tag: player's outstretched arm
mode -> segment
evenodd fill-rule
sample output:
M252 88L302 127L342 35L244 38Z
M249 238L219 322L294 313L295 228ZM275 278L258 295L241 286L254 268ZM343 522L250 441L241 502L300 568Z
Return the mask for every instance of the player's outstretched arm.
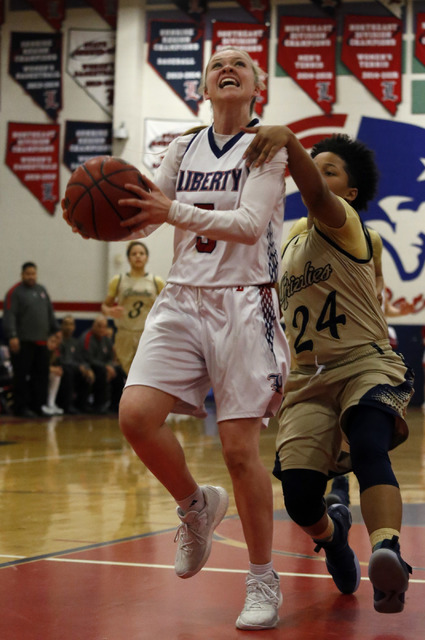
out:
M275 126L271 127L261 126L262 127L245 128L244 132L257 134L245 153L247 161L258 163L269 162L283 145L287 148L288 156L288 169L301 194L310 216L318 219L328 226L338 228L344 224L346 217L345 209L339 199L332 193L312 159L293 132L287 126Z
M290 131L287 127L281 126L259 126L257 127L242 127L243 132L256 134L250 145L248 147L243 156L246 161L247 166L259 167L261 164L270 162L279 150L286 146L288 141L288 134Z

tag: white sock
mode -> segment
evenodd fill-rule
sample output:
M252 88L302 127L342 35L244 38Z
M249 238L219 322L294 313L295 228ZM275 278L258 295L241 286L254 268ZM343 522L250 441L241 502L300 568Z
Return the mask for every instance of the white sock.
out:
M273 565L272 561L268 563L260 565L251 563L250 561L249 566L249 572L254 575L257 576L261 576L273 570Z
M48 407L54 407L56 398L59 388L61 380L61 376L51 375L49 378L49 383L47 403Z
M179 501L176 501L182 511L185 513L189 511L201 511L205 505L205 500L204 495L201 488L198 486L197 490L192 494L183 500Z

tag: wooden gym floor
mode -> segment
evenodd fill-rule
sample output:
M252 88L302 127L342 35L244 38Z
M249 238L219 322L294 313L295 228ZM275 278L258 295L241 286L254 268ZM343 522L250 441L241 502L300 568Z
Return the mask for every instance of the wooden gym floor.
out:
M274 565L280 574L284 600L277 629L244 633L233 626L244 602L247 553L232 496L227 516L217 530L210 559L202 572L187 581L176 578L173 568L175 548L173 542L177 521L173 501L135 456L119 432L116 417L81 416L32 420L4 417L0 418L0 640L230 640L245 637L274 640L422 640L425 636L425 457L424 416L420 408L409 409L410 439L391 455L405 502L402 538L403 556L414 568L403 614L384 615L374 612L367 568L370 552L368 537L359 512L356 478L350 477L353 518L350 540L362 567L362 581L356 595L341 596L326 571L323 554L315 555L311 541L285 516L279 482L273 480L275 502ZM224 485L231 493L229 476L222 461L213 403L206 421L182 418L169 420L186 451L190 466L199 482ZM262 455L268 469L273 465L275 424L262 434Z

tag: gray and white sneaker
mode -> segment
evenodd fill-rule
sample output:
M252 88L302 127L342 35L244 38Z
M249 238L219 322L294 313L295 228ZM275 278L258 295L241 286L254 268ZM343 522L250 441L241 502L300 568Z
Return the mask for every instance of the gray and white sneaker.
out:
M200 511L190 511L185 514L177 506L177 513L181 521L174 540L178 545L175 560L175 573L182 578L188 578L200 571L207 561L211 550L213 532L223 518L227 510L229 500L227 492L223 488L206 485L201 487L205 500L205 507Z
M251 630L257 630L273 628L276 626L279 620L278 610L282 603L282 595L280 589L280 582L279 577L274 571L270 571L262 576L258 576L248 573L246 580L246 588L247 592L245 605L241 613L236 622L236 627L240 629Z

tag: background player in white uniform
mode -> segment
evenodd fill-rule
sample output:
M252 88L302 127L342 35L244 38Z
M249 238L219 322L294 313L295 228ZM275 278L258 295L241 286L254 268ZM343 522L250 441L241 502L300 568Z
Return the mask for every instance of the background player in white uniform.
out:
M140 338L144 328L147 316L160 292L165 284L161 277L144 272L149 255L149 250L143 242L136 240L129 243L126 252L130 267L129 273L115 275L109 283L107 295L101 307L103 315L114 318L116 329L114 344L116 355L122 367L127 375L137 349Z
M295 231L283 251L280 291L281 306L292 355L291 372L285 385L285 396L279 418L275 475L281 479L287 512L325 551L327 567L340 591L352 594L359 585L360 571L357 559L347 542L351 516L346 506L337 503L326 510L323 498L329 473L342 471L340 454L342 438L349 444L352 468L359 482L361 510L370 537L372 552L369 564L369 576L374 588L374 607L378 612L393 613L402 611L411 568L401 559L399 541L402 511L400 491L387 452L407 437L406 406L413 392L413 376L401 357L390 348L386 322L377 297L372 246L369 235L352 205L364 209L376 191L377 173L371 152L363 144L344 135L333 136L312 148L313 161L287 126L262 132L247 153L250 160L262 150L262 158L270 158L272 146L288 149L288 166L309 213L308 221Z
M278 575L272 570L273 501L271 480L259 456L259 440L263 419L275 414L279 406L290 351L279 322L278 301L275 286L279 276L279 251L282 233L285 185L286 150L282 150L268 166L248 171L242 156L253 137L240 130L250 122L253 105L262 87L260 71L246 52L228 48L212 56L206 68L204 96L212 102L214 125L195 134L183 136L172 142L153 182L147 180L151 193L132 188L137 198L120 201L141 211L125 223L147 233L165 221L175 226L173 263L165 286L147 319L138 350L130 370L120 409L120 427L138 455L177 501L180 521L175 569L179 577L188 578L200 570L209 556L213 530L225 514L228 498L223 488L199 486L191 475L180 444L165 421L170 412L202 413L204 398L212 385L217 407L217 417L224 458L232 479L236 504L241 520L250 558L245 607L235 624L242 629L263 629L276 626L281 598Z

